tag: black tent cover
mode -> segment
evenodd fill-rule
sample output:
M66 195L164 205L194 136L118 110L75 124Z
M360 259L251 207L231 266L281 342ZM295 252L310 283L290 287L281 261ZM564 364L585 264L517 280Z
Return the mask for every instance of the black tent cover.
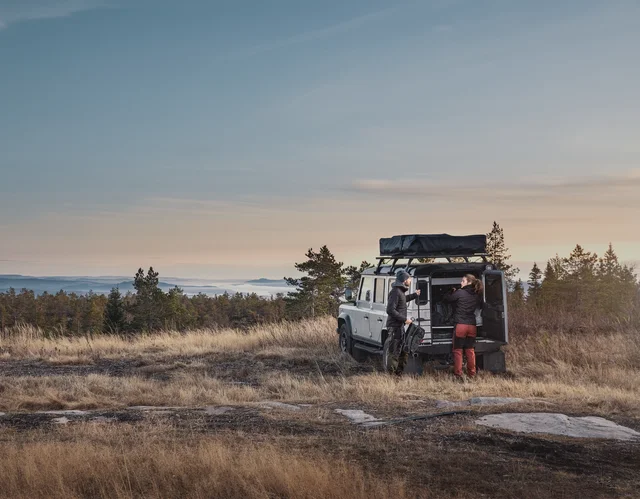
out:
M380 256L403 257L421 257L472 256L476 254L484 254L486 251L486 235L452 236L448 234L431 234L427 235L399 235L388 238L380 238Z

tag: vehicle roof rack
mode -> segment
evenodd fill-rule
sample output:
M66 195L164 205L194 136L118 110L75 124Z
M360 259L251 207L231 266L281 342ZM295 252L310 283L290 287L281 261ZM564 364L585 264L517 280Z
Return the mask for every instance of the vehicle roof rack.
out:
M398 268L411 266L414 261L425 258L436 259L444 259L449 263L454 263L453 259L463 259L465 263L473 263L471 260L472 258L481 260L476 263L488 263L487 253L476 253L478 254L449 255L445 256L439 255L429 255L427 254L408 257L398 256L381 256L375 257L378 261L374 274L380 274L383 266L390 263L389 274L393 274ZM427 265L430 263L438 263L436 262L422 263L420 262L415 265ZM400 263L398 262L406 261L406 263Z

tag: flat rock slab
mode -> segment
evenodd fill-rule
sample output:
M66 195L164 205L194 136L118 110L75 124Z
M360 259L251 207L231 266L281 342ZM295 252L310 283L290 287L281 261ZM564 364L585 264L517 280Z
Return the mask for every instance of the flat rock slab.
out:
M227 407L223 406L219 407L209 406L211 407L205 407L203 410L206 414L216 416L225 414L233 411L234 409L231 407Z
M344 416L348 418L352 423L357 424L364 424L371 425L383 422L377 418L373 416L368 414L361 410L351 410L335 409L335 412Z
M41 413L46 414L53 415L68 416L82 416L87 415L90 413L88 411L78 410L58 410L56 411L45 411Z
M52 422L56 424L65 425L69 423L71 421L66 417L65 416L61 417L52 419Z
M101 416L97 416L99 417L92 418L91 422L96 423L110 423L118 421L114 418L112 418Z
M264 402L260 404L263 407L271 409L281 409L291 411L300 411L301 407L300 406L274 401L270 401L268 402Z
M0 412L0 417L5 416L6 413L2 412Z
M633 440L640 439L640 433L629 428L618 425L601 417L571 417L563 414L549 413L509 413L505 414L495 414L484 416L475 422L480 425L523 433L551 434L577 438L591 438L621 440Z
M438 408L459 407L475 405L487 406L512 404L524 402L526 400L519 398L491 397L474 397L464 401L454 401L440 400L436 401L436 407Z
M175 412L173 411L188 409L185 407L173 407L153 406L131 406L126 409L140 411L152 411Z

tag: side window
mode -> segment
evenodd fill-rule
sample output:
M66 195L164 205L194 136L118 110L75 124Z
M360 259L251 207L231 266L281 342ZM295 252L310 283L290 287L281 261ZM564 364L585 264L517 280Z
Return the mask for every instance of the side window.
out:
M360 289L358 300L361 301L365 301L370 302L373 294L374 278L372 277L363 277Z
M386 300L385 299L385 278L376 278L374 288L375 286L374 293L374 303L380 304L384 304Z

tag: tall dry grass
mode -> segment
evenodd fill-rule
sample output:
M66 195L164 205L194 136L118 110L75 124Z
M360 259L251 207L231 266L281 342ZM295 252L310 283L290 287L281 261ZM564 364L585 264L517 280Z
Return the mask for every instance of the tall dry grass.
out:
M28 499L38 497L53 499L95 498L188 498L268 499L276 497L308 499L329 498L362 498L411 497L402 479L396 478L381 479L365 472L361 467L338 458L331 459L308 451L303 455L290 449L266 444L259 445L208 436L190 437L188 442L167 427L122 427L86 425L75 427L72 433L63 431L58 435L35 434L26 442L0 442L0 497Z
M317 353L335 354L335 345L337 344L336 323L334 318L327 317L321 319L296 322L286 322L248 328L247 330L228 329L222 330L196 330L185 333L170 331L150 334L129 338L111 335L101 335L93 337L49 338L41 330L28 326L20 326L0 339L0 355L6 359L38 359L53 360L57 358L64 358L70 360L74 358L124 358L161 355L165 357L205 355L209 353L255 351L271 347L312 349Z
M475 395L520 397L545 400L583 412L606 414L621 412L636 417L640 411L640 333L636 331L581 334L545 332L524 335L512 326L511 343L507 349L507 362L510 374L506 376L493 376L483 372L472 385L460 385L445 375L429 375L396 379L379 372L362 374L351 360L338 353L334 319L326 318L318 320L258 327L249 330L195 331L184 334L169 332L129 340L116 337L98 337L93 340L77 339L49 340L32 332L0 341L4 359L42 359L51 364L93 362L99 358L115 359L130 358L160 363L172 373L168 381L134 375L117 377L95 374L87 376L0 377L0 410L9 410L118 407L134 405L197 406L219 404L249 404L268 399L304 403L325 403L390 404L409 407L417 400L440 399L460 400ZM228 355L237 363L246 358L245 371L257 379L258 383L242 384L216 377L215 366L206 363L209 354ZM275 359L293 360L304 369L271 368ZM335 364L337 375L324 375L318 364L319 360Z

